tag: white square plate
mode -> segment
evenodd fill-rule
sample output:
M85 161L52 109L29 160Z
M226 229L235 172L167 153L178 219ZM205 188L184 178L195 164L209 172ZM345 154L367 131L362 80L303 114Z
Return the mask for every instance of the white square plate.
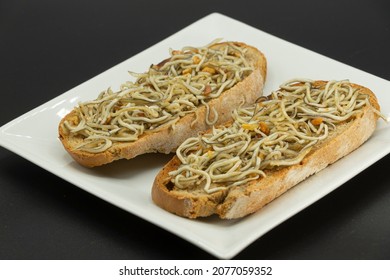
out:
M254 46L264 52L268 60L268 73L265 94L276 88L283 82L292 78L300 77L329 80L334 79L346 79L369 87L376 93L384 113L389 116L390 103L390 82L338 62L280 39L223 15L214 13L203 18L164 40L129 59L8 123L0 128L0 144L30 161L81 188L105 200L169 231L220 258L232 258L252 242L271 229L333 190L390 152L390 129L382 120L371 139L355 152L300 184L255 214L236 221L223 221L213 217L205 219L191 220L168 213L153 204L150 195L151 187L156 173L171 156L154 154L141 156L128 161L119 161L100 168L90 169L84 168L75 163L65 151L58 139L57 127L61 118L79 102L96 98L97 94L111 85L114 89L129 78L128 70L139 72L147 70L150 64L160 61L167 57L169 48L177 49L187 45L202 46L217 38L227 40L242 41Z

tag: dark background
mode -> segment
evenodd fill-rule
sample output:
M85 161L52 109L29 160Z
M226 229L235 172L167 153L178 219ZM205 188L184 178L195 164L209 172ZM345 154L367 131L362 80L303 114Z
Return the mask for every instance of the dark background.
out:
M390 2L386 0L288 1L205 1L201 0L159 1L106 1L0 0L0 91L1 97L0 122L1 126L24 113L72 88L145 49L199 19L213 12L219 12L294 43L386 79L390 81ZM214 257L195 246L135 216L117 208L85 192L7 150L0 148L0 259L210 259ZM330 194L266 234L237 255L236 259L390 259L390 179L388 174L390 157L387 156Z

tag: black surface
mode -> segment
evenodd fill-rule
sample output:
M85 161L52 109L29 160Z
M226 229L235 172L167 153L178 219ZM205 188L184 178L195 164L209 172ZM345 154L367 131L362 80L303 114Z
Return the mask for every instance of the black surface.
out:
M103 1L1 0L0 5L0 85L1 97L0 126L158 42L200 18L214 12L219 12L272 34L390 81L390 2L383 0L354 1L350 0L324 1L202 1ZM0 259L210 259L214 257L180 238L111 205L83 191L7 150L0 148ZM338 189L266 234L236 256L237 259L390 259L390 177L388 173L390 157L386 156Z

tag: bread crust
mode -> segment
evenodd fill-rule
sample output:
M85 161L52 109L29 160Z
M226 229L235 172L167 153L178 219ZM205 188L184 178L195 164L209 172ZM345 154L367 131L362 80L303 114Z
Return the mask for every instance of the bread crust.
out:
M130 159L142 154L158 152L167 154L173 152L187 138L197 135L198 132L206 130L211 127L206 122L206 107L202 104L196 111L181 118L175 125L174 131L170 126L154 133L146 133L140 136L139 139L133 142L115 142L110 148L103 152L99 153L91 153L75 149L76 146L82 142L82 138L79 136L69 135L64 127L64 121L70 121L76 117L76 112L73 110L62 119L59 125L59 138L67 152L80 164L87 167L93 167L103 165L119 159ZM208 103L210 110L216 110L219 116L216 124L223 124L231 118L231 111L243 102L246 104L252 104L262 93L267 71L267 63L265 55L254 47L241 42L232 42L241 47L246 47L248 50L246 57L249 63L254 67L254 71L242 81L238 83L233 87L225 91L217 98L210 100ZM213 44L212 48L218 48L229 42ZM193 122L197 117L197 122Z
M379 105L375 96L370 89L352 83L353 88L359 88L364 93L369 95L371 106L365 106L362 114L352 121L338 126L332 136L317 144L313 148L301 163L276 170L265 171L267 176L250 182L245 185L233 187L227 190L220 191L210 194L176 190L168 182L169 172L175 170L180 165L180 161L176 156L166 164L156 177L151 191L153 201L162 208L177 215L190 218L205 217L215 214L224 219L233 219L242 217L255 212L308 177L320 171L350 153L361 145L371 136L375 129L378 116L373 108L379 111ZM324 81L317 81L316 85L324 84Z

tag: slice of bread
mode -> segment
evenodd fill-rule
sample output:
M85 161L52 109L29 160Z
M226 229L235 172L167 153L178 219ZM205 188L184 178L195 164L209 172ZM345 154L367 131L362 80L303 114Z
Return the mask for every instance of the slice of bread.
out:
M317 141L307 154L295 164L286 166L278 166L263 169L265 175L258 178L239 185L221 189L215 192L207 193L203 188L204 184L194 185L187 188L178 187L173 180L174 173L183 164L177 155L166 164L156 177L152 189L152 199L160 207L168 211L184 217L193 218L210 216L215 214L224 219L240 218L257 211L270 202L311 175L315 174L359 147L371 136L375 129L379 113L379 105L375 96L369 89L359 85L348 83L352 89L357 90L362 94L368 96L369 102L359 109L359 113L355 114L347 119L338 123L325 139ZM312 83L312 88L324 88L328 82L316 81ZM319 116L312 116L311 121L315 123L314 119L319 120ZM232 126L230 122L226 127ZM325 112L326 108L321 110Z
M222 93L214 98L206 98L207 106L205 106L205 102L199 103L195 109L188 113L180 115L173 125L162 125L159 129L151 130L145 129L138 137L135 141L112 141L111 145L102 151L94 152L80 148L85 141L85 133L73 133L69 127L74 128L80 124L79 110L74 109L62 119L59 125L59 138L67 152L79 163L84 166L89 167L99 166L120 159L130 159L145 153L171 153L187 138L197 135L198 132L208 129L212 126L224 123L230 119L232 110L243 104L252 104L262 93L263 87L266 76L267 68L266 57L256 48L240 42L221 42L207 46L211 50L220 50L225 49L229 45L235 48L240 48L245 50L243 56L251 69L248 75L228 89L222 91ZM195 70L208 72L212 75L218 75L223 76L216 68L212 69L205 67ZM169 58L156 65L150 67L157 71L168 62L171 62ZM198 61L195 63L203 63L207 66L207 61ZM151 106L155 104L146 104L146 106ZM205 96L210 92L204 92ZM153 84L149 86L153 89ZM216 114L219 116L215 119Z

